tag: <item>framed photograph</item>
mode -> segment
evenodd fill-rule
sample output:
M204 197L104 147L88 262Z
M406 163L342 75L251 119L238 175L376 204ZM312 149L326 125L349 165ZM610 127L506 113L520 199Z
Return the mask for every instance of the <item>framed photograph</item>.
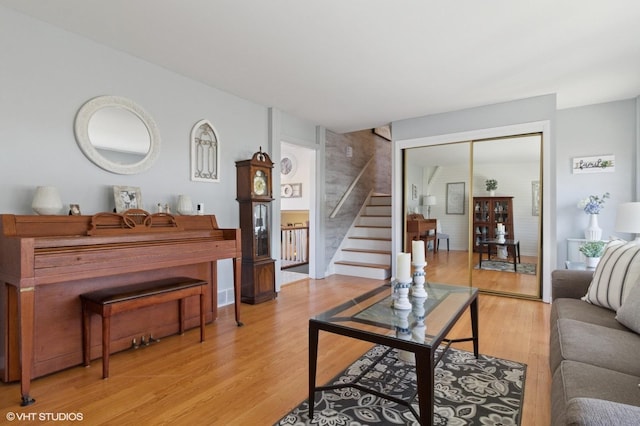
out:
M446 214L456 214L463 215L465 211L465 182L457 182L455 183L447 183L446 192Z
M121 213L131 209L143 209L140 187L124 186L115 186L113 187L116 212Z
M540 202L540 186L539 181L532 181L532 216L539 216Z
M77 216L81 215L81 211L80 206L79 204L70 204L69 215Z
M417 185L413 184L411 186L411 199L413 200L417 200L418 196L418 194Z

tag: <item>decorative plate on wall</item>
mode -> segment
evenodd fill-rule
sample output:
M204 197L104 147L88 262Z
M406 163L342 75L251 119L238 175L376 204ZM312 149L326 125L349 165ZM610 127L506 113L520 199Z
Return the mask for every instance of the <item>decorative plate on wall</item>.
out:
M301 191L302 183L294 183L290 184L281 184L281 198L298 198L302 197L302 189Z
M280 162L281 175L291 177L295 175L297 168L297 162L296 158L292 155L287 153L284 153Z

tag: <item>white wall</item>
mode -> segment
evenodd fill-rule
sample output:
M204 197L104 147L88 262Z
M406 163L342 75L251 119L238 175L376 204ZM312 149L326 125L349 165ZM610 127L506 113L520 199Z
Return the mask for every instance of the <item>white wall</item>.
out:
M204 202L206 213L215 214L222 228L237 228L239 223L236 196L235 161L248 158L262 146L265 151L268 147L268 112L267 108L194 81L149 63L7 9L0 6L0 49L2 53L0 105L0 213L32 214L30 206L36 186L44 184L58 186L64 203L79 203L84 215L113 209L112 185L140 186L145 209L151 210L159 202L175 205L177 194L190 194L194 203ZM74 118L79 108L89 99L100 95L116 95L126 97L141 105L155 120L160 130L161 148L159 159L149 171L136 175L116 175L102 170L89 161L78 148L73 133ZM192 126L203 117L209 119L216 128L220 136L221 178L219 183L190 182L189 177L189 139ZM231 303L233 299L231 261L221 261L219 268L219 305ZM286 122L296 122L293 117Z
M310 149L295 145L283 143L281 145L281 151L282 158L286 157L293 158L296 164L295 171L285 176L281 175L281 185L286 184L301 184L301 197L291 198L281 198L281 210L310 210L313 191L310 189L313 182L311 178L312 162L314 158L313 152ZM276 173L280 170L279 164L277 164Z
M562 268L567 254L566 238L584 238L584 229L588 223L588 216L576 206L578 201L590 195L600 195L609 191L612 197L606 201L605 206L599 215L598 223L603 230L603 239L613 235L628 239L633 237L629 234L621 234L614 231L616 206L621 203L640 200L635 198L636 191L635 182L638 168L637 157L639 136L636 129L638 122L637 98L620 101L575 108L558 111L558 120L557 135L559 142L556 148L557 164L556 176L558 180L557 195L558 266ZM604 154L615 155L615 173L571 174L571 162L573 157L595 156Z

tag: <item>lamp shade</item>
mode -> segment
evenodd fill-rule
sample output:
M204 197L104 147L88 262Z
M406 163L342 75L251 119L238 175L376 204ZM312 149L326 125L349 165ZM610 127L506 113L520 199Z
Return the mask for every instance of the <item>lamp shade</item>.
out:
M640 234L640 202L632 202L628 203L623 203L618 206L616 218L615 229L618 232ZM635 240L640 243L640 236Z
M423 197L423 205L432 206L437 204L436 201L436 197L432 195L427 195Z
M32 203L32 209L37 213L41 215L52 215L59 214L62 208L62 203L60 195L56 187L50 186L39 186L36 190Z

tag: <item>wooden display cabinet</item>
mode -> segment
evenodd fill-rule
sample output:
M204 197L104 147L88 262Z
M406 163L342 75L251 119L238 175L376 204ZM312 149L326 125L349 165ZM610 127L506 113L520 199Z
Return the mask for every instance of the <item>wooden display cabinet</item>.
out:
M498 224L503 224L505 228L505 239L515 239L513 228L513 196L495 196L493 197L473 197L473 216L474 252L479 252L482 248L480 241L487 239L492 239L496 238L496 229Z

